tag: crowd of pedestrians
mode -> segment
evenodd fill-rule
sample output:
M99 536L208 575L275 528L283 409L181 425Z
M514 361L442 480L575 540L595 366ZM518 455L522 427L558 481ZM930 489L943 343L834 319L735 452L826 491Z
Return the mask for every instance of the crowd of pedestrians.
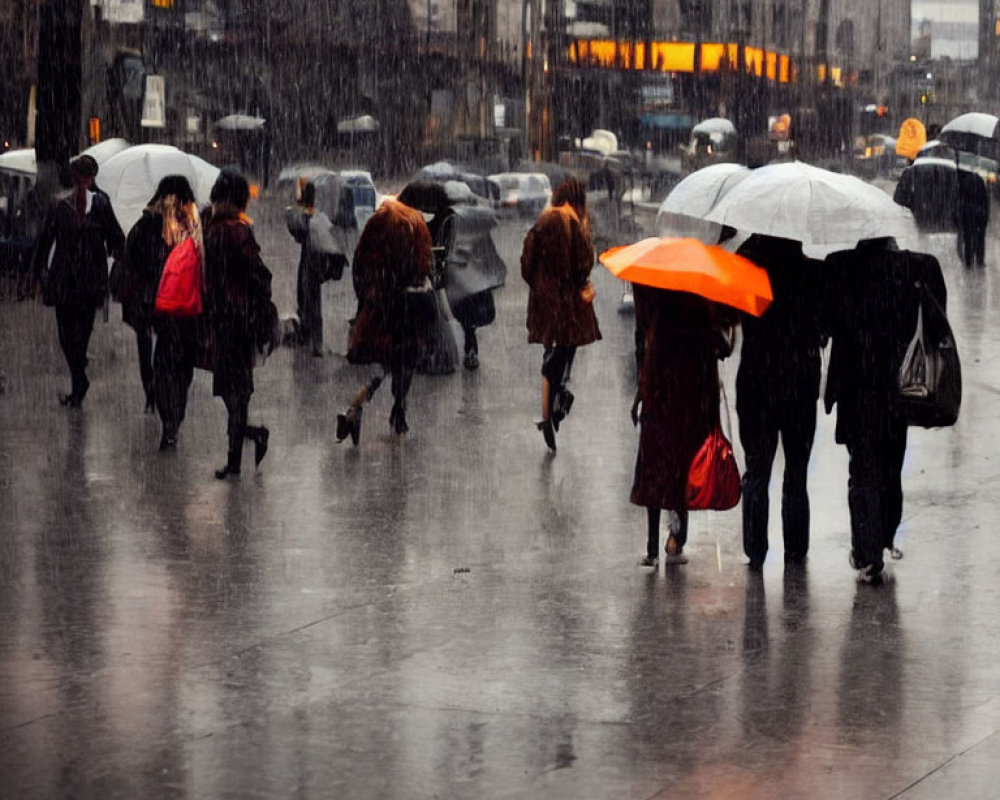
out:
M947 293L935 258L898 250L892 240L871 240L819 262L806 257L799 242L753 234L738 250L768 273L774 302L759 319L690 293L635 285L635 355L639 378L631 418L641 428L630 499L647 513L646 567L659 565L662 511L671 512L664 554L668 563L684 563L688 526L687 475L696 452L721 419L718 361L732 353L737 326L743 331L735 399L745 463L742 485L743 546L751 570L760 571L768 551L768 487L779 441L784 451L781 524L786 566L800 566L808 556L810 519L807 479L820 391L821 350L832 340L825 401L827 413L837 406L836 440L848 448L852 562L864 582L880 583L884 551L899 559L894 538L902 513L901 472L908 422L895 400L898 367L909 342L924 289L944 308ZM189 181L180 176L164 177L126 239L105 196L93 187L97 163L81 156L70 163L73 187L51 207L35 253L34 272L44 303L56 308L60 344L70 371L71 389L59 402L79 408L88 390L86 348L96 313L108 292L107 258L115 258L109 289L135 333L146 412L158 412L162 425L161 450L176 447L195 367L213 371L213 393L223 400L228 415L226 462L214 473L220 480L241 474L244 441L252 441L257 466L268 452L269 430L248 420L255 361L277 344L278 318L271 296L271 279L246 212L250 187L240 174L223 170L212 189L208 207L199 210ZM415 371L447 371L442 333L451 312L461 323L465 369L479 367L476 328L491 323L496 313L488 281L455 296L454 309L447 308L450 260L460 218L440 186L419 182L382 204L363 228L351 264L358 311L352 320L346 359L352 364L378 365L378 374L363 383L337 420L336 439L359 443L364 406L387 378L394 396L388 424L397 436L408 432L407 396ZM575 401L568 386L576 350L601 339L590 276L595 259L584 183L571 178L561 183L523 241L520 272L528 287L527 341L543 345L540 432L547 448L556 451L556 434ZM330 264L331 219L315 208L315 188L305 181L287 218L289 232L301 246L297 283L300 342L322 357L323 339L319 286L346 261L340 244L340 264ZM197 311L181 313L160 305L168 274L186 269L197 277Z

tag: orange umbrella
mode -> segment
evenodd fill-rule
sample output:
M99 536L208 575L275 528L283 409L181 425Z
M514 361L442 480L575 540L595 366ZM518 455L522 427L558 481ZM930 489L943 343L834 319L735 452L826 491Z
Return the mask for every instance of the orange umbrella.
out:
M617 278L646 286L692 293L760 317L773 299L770 283L766 272L744 257L729 252L718 246L704 244L697 239L685 238L661 238L656 237L643 240L632 245L609 249L600 255L600 260Z

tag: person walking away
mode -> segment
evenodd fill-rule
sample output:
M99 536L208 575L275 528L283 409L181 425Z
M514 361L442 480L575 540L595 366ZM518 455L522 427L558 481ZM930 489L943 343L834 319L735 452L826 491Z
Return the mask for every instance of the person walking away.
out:
M807 487L807 471L815 430L821 366L822 324L820 316L821 272L819 263L804 257L800 242L754 234L736 251L767 271L775 298L761 317L742 316L743 340L736 382L739 433L747 462L743 482L743 545L751 570L761 570L768 548L769 486L779 435L784 454L785 466L782 489L782 522L785 564L803 564L809 548L810 511Z
M339 443L350 435L355 446L359 441L363 409L388 375L394 400L388 422L395 433L402 437L409 429L406 417L406 399L416 366L436 320L437 308L431 281L432 259L431 236L421 212L397 200L387 200L370 218L362 231L353 259L353 278L359 301L359 311L350 331L347 358L351 364L379 364L382 372L364 385L354 397L346 413L338 415L336 436Z
M529 343L540 343L545 348L542 369L542 419L537 426L550 450L556 450L555 433L572 406L574 395L566 388L577 348L599 340L601 335L593 306L594 290L589 278L594 262L594 253L590 237L585 185L576 178L567 178L553 192L551 206L543 211L525 238L521 258L521 273L529 288L526 324Z
M726 334L736 322L735 313L693 294L634 285L636 355L639 383L632 411L633 423L640 425L640 436L630 501L647 509L647 551L643 566L658 566L661 509L672 510L678 517L679 527L669 533L665 547L667 563L687 563L683 551L688 535L687 480L691 462L711 431L719 425L719 378L717 360L730 354L733 341Z
M249 400L254 390L253 371L256 351L273 349L277 318L276 310L271 300L271 274L261 259L259 246L245 214L249 196L249 187L244 177L236 172L223 171L214 184L210 196L211 204L203 222L205 279L204 286L205 311L211 332L214 351L213 366L213 394L222 398L227 410L228 455L226 464L214 473L217 479L240 475L244 438L253 440L255 465L259 465L268 450L269 431L266 427L248 425Z
M990 200L988 188L984 180L976 173L960 167L957 171L957 194L955 210L955 219L957 230L957 241L960 258L966 267L983 266L985 261L985 239L990 213Z
M331 260L339 260L340 273L346 261L343 243L338 243L333 224L326 213L315 208L315 185L311 182L305 181L300 184L297 205L285 211L288 231L301 246L296 283L297 313L299 319L301 341L310 345L313 357L323 357L322 285L334 269L329 264Z
M185 176L171 175L163 178L142 215L129 232L125 245L124 272L118 292L124 322L135 329L140 358L140 371L146 395L146 411L158 410L162 426L160 450L173 449L186 411L187 399L199 346L198 322L194 319L169 316L155 311L155 301L165 263L170 252L187 238L193 237L199 254L204 253L200 218L192 189ZM153 332L157 335L153 350Z
M48 211L35 247L32 270L36 286L41 285L43 304L55 307L59 342L71 374L71 391L58 397L61 405L79 409L90 385L86 374L88 345L92 332L97 308L103 306L108 293L108 257L120 257L125 238L106 194L95 191L93 184L97 171L96 162L87 155L72 159L69 166L73 190L57 200Z
M827 414L837 405L836 442L846 445L849 456L848 500L851 523L851 561L863 583L879 584L882 580L884 550L888 549L893 560L903 557L893 541L902 516L903 497L901 475L907 440L907 421L898 404L898 373L915 328L922 292L926 289L943 310L948 294L939 263L933 256L898 250L892 238L863 241L856 249L832 254L826 258L832 288L831 349L824 400Z

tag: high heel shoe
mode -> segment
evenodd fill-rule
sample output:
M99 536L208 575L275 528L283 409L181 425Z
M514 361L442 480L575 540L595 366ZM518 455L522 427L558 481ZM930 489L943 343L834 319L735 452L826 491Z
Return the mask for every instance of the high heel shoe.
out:
M545 443L551 451L556 451L556 443L554 426L552 421L548 419L537 422L536 428L542 432Z
M348 409L347 414L337 414L336 433L336 438L338 443L344 441L350 434L353 445L358 446L360 436L361 420L363 408L361 407Z
M263 426L261 426L254 431L252 438L254 445L254 454L255 466L259 466L268 451L269 435L269 429Z

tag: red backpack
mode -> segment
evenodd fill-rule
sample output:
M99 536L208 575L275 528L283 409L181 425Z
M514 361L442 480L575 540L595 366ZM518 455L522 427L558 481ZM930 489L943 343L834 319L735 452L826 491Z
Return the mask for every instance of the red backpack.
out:
M200 315L203 309L202 294L202 270L201 257L193 237L188 237L170 251L164 266L155 301L155 311L169 316L182 317L192 317Z

